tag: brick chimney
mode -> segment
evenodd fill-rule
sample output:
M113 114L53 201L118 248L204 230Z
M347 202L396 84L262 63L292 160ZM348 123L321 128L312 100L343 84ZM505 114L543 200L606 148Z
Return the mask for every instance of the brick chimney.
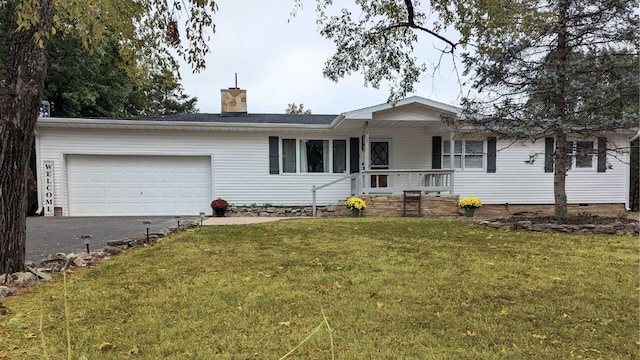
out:
M221 116L247 116L247 109L246 90L238 88L237 72L235 75L235 87L230 88L226 89L221 89Z
M247 107L246 90L241 89L237 88L221 89L221 116L236 116L247 115Z

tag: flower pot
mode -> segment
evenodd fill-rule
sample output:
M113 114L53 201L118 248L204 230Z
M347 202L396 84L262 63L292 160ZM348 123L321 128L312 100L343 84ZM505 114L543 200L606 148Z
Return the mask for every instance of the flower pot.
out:
M357 209L353 208L355 209L351 209L351 217L361 217L361 210Z
M226 209L222 208L214 208L214 212L216 217L224 217L226 212Z
M476 209L474 208L466 208L464 209L465 211L465 216L468 217L473 217L474 215L474 213Z

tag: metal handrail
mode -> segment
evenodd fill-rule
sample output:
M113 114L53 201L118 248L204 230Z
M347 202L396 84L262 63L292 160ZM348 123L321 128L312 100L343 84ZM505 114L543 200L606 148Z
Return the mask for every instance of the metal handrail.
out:
M312 192L312 216L316 218L316 208L317 210L316 201L316 192L319 190L347 179L357 179L357 177L361 174L357 173L352 173L354 174L349 174L337 179L325 184L319 186L313 185L311 190Z

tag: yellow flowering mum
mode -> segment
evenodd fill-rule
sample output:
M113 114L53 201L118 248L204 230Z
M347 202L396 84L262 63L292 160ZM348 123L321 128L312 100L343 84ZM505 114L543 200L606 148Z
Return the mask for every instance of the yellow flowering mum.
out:
M366 204L364 200L360 198L356 197L352 197L348 199L347 200L345 204L349 209L353 209L362 210L366 208Z
M476 209L481 207L482 206L482 202L479 198L475 197L467 197L460 200L459 199L458 205L460 208L469 209Z

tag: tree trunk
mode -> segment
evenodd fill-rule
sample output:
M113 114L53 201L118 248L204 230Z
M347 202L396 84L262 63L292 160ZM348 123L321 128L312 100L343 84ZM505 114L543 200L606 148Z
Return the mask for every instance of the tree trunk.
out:
M568 167L567 160L567 135L564 127L569 125L569 119L566 100L567 98L567 80L566 76L567 62L567 56L570 50L567 41L567 31L568 1L560 1L558 5L559 14L557 28L557 46L554 52L553 57L555 72L558 78L555 89L555 95L553 100L555 109L555 117L560 120L560 125L555 127L556 141L554 183L554 193L555 207L554 212L556 216L563 216L567 214L566 178Z
M631 211L639 211L640 207L640 183L639 179L640 175L640 139L636 139L631 143L630 160L630 185L629 204Z
M13 31L9 41L9 57L6 63L5 79L0 88L0 175L0 260L1 272L8 268L10 273L23 270L25 259L27 194L28 171L35 126L39 112L41 97L46 71L45 43L38 43L34 36L37 32L48 33L53 23L54 8L51 0L39 0L39 22L27 30ZM42 36L43 42L46 36Z
M566 178L568 166L567 161L569 160L567 156L567 136L565 132L558 131L556 134L556 147L554 159L555 168L554 171L554 193L555 205L554 212L556 216L563 216L567 214Z

